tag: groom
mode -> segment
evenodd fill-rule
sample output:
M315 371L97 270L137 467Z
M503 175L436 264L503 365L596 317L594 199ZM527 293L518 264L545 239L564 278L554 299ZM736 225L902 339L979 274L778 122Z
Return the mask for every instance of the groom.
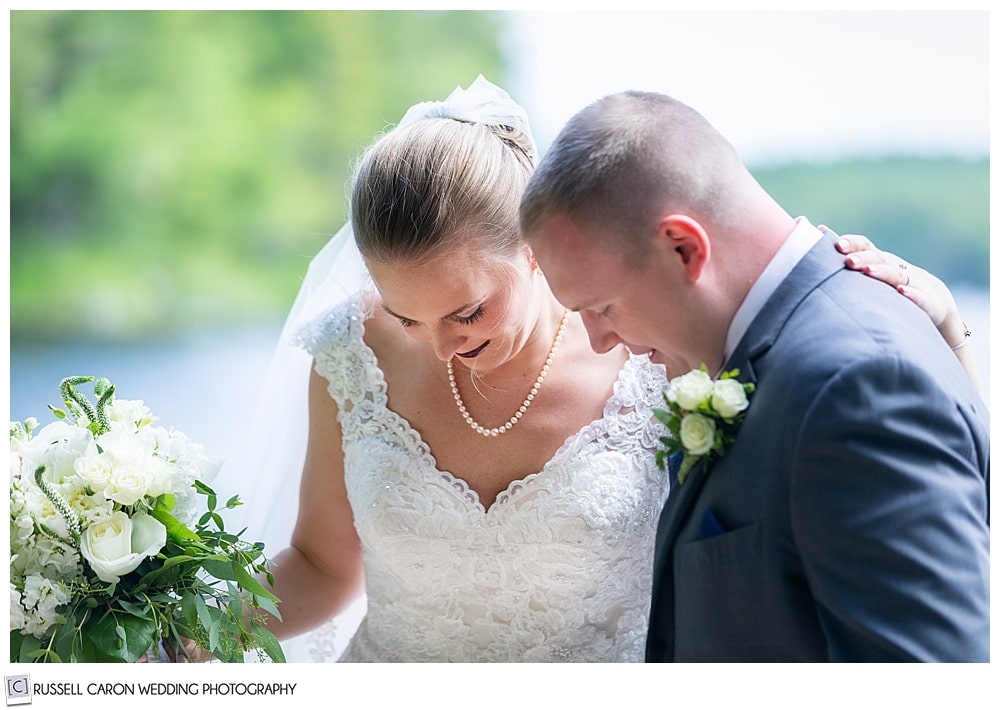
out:
M734 443L712 464L699 463L672 490L659 523L647 657L648 661L989 661L989 446L987 409L926 314L885 284L846 269L830 235L787 213L751 177L728 142L694 110L662 94L627 92L604 98L577 114L562 131L532 177L522 205L522 228L558 300L581 314L598 353L622 343L665 364L672 378L705 364L713 377L733 369L756 386Z

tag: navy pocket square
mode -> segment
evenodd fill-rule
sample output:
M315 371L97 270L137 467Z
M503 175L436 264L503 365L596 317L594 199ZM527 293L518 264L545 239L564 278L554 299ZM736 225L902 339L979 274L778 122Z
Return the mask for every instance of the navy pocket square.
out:
M729 530L721 521L717 516L712 509L706 509L702 517L701 522L699 538L703 540L725 534Z

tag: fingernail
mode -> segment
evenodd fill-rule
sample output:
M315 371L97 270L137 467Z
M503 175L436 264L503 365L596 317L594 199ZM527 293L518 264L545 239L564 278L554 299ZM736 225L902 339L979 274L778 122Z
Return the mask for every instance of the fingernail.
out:
M847 257L846 261L849 266L854 267L858 266L860 262L858 258L853 255Z
M837 247L842 250L848 249L850 245L847 240L842 238L836 242Z

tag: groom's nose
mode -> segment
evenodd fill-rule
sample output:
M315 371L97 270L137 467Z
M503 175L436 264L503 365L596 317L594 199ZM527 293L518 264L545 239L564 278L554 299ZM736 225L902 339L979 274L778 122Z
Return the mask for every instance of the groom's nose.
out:
M614 331L608 327L606 321L597 315L582 309L581 317L588 333L591 346L594 351L599 354L606 353L622 342L622 341Z

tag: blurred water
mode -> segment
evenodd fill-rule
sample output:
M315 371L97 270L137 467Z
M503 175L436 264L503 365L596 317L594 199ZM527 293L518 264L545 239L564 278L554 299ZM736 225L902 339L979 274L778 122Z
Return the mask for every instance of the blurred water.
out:
M106 376L116 387L116 397L143 400L164 427L178 429L206 447L208 454L229 458L244 441L245 429L257 405L256 384L265 375L281 324L245 330L196 334L175 340L128 345L106 345L90 343L21 346L12 342L10 362L10 418L17 421L33 415L43 424L53 420L48 404L62 406L59 384L63 377L74 375ZM82 393L93 396L88 384L78 388Z
M206 447L208 453L227 459L246 443L246 429L257 404L256 383L265 375L281 324L247 330L205 333L176 340L129 346L69 343L43 346L21 346L11 343L10 418L17 421L33 415L43 424L53 420L46 404L61 405L58 384L63 377L71 375L105 376L115 384L119 398L144 400L165 427L175 427ZM970 344L978 360L984 399L989 399L989 292L981 290L954 289L955 296L967 325L974 333Z

